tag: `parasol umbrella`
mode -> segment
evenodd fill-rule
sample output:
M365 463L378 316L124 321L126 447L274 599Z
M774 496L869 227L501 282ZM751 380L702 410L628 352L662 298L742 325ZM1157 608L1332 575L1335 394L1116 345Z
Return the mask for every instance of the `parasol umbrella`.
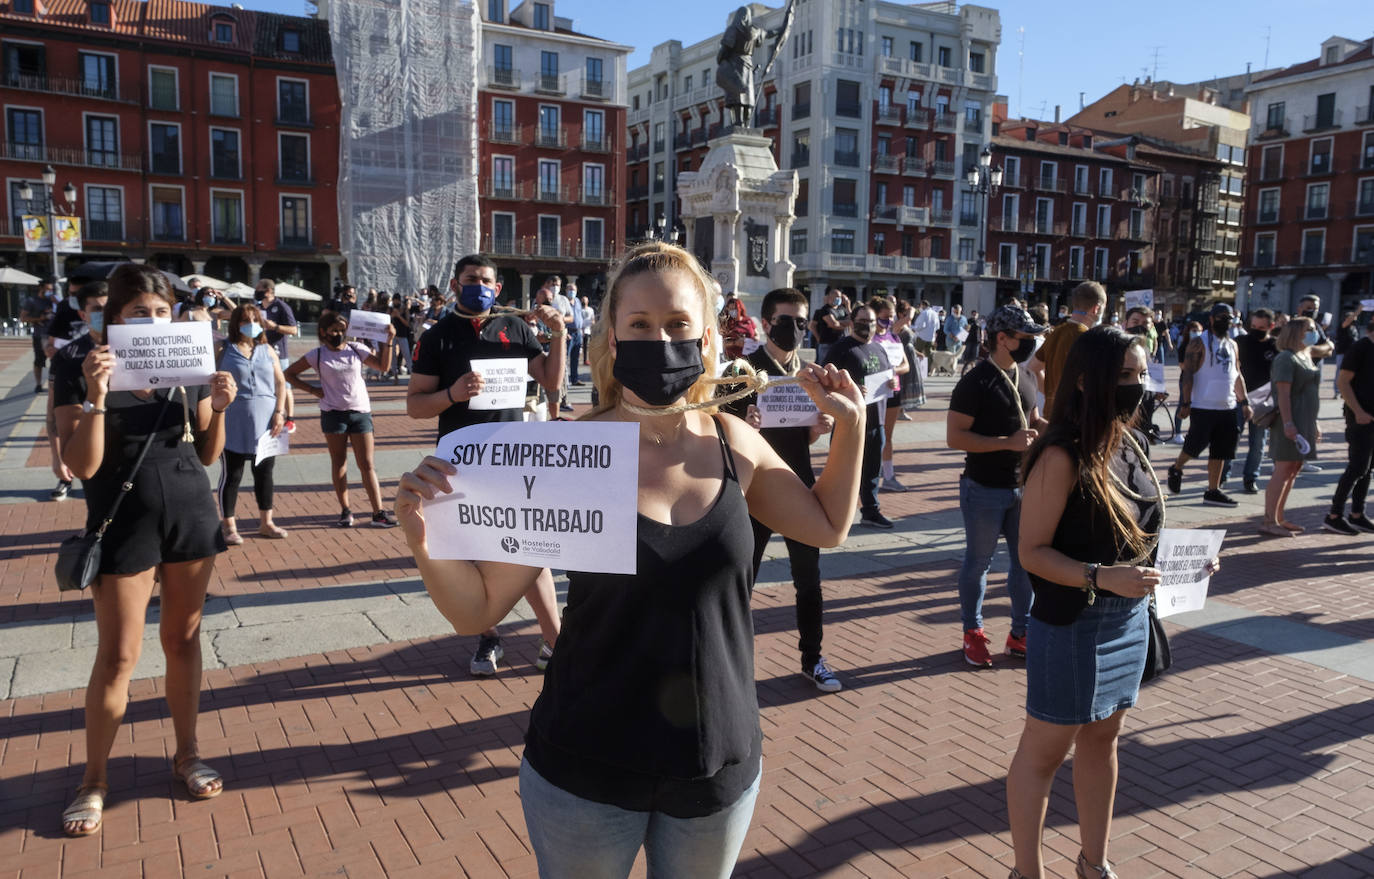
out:
M199 281L202 286L211 288L218 291L223 291L228 288L229 283L204 274L191 274L182 278L188 285L194 280Z
M6 266L7 267L0 267L0 284L12 285L35 286L41 284L41 279L15 268Z
M281 298L316 302L323 301L323 298L319 295L289 283L277 281L274 288L275 295Z
M229 297L241 299L253 299L256 288L239 282L233 282L226 287L223 292Z
M83 263L68 273L68 284L78 286L91 281L107 279L117 267L126 264L125 262L100 261ZM163 270L159 270L167 279L175 294L188 294L192 292L187 283L173 273Z

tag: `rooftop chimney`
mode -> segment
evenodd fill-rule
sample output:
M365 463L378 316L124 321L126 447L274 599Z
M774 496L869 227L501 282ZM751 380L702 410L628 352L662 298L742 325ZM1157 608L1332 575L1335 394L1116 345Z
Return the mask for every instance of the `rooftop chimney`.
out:
M1055 105L1054 120L1056 124L1061 122L1061 105Z

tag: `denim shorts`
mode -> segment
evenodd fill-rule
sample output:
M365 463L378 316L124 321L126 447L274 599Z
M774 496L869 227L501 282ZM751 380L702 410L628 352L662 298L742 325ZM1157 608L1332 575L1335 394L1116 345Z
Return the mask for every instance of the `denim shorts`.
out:
M1100 721L1136 703L1146 658L1148 631L1148 601L1099 593L1095 603L1085 607L1077 619L1067 625L1051 625L1031 616L1027 641L1027 714L1042 721L1065 725L1078 725Z
M325 410L320 412L322 432L327 435L332 434L364 434L373 432L373 422L371 413L352 410Z

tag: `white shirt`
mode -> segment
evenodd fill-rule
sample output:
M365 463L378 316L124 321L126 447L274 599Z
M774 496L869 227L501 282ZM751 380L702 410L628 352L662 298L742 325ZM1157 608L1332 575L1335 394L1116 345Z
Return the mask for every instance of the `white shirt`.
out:
M592 326L595 320L595 314L593 309L588 305L582 307L582 312L583 326L582 330L584 336L589 336L591 332Z
M1238 403L1234 388L1239 374L1237 345L1229 339L1219 339L1209 330L1200 336L1204 347L1202 362L1193 377L1192 408L1222 411L1234 409Z
M572 306L568 297L559 292L554 295L554 306L566 320L572 319Z
M913 331L920 340L932 343L935 341L940 324L940 320L934 309L929 308L920 312L913 325Z

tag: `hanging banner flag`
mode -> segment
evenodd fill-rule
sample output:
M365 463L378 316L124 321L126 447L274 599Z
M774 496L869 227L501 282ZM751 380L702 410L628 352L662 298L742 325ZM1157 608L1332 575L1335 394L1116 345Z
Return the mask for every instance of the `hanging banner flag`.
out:
M22 215L21 222L26 252L49 252L53 249L46 216ZM57 253L82 253L80 217L54 216L53 222L57 235Z

